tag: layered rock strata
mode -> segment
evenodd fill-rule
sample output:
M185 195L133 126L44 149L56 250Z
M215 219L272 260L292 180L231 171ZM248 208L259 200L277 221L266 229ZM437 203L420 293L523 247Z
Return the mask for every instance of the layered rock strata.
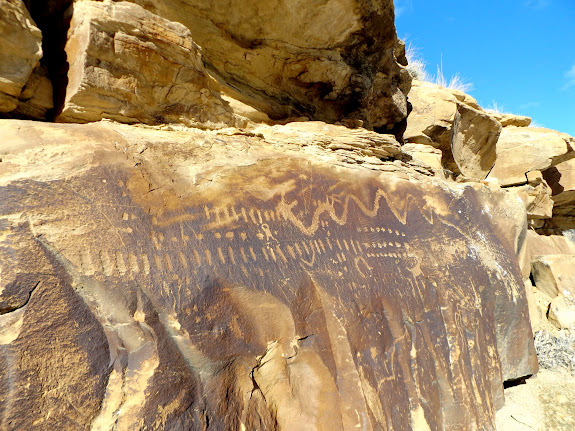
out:
M311 119L334 122L350 117L363 121L366 127L392 129L406 118L408 112L406 100L411 80L409 73L402 67L407 64L396 36L392 1L326 0L319 4L301 1L287 3L277 0L262 2L249 0L217 1L188 0L184 2L169 0L154 1L136 0L138 4L167 19L181 23L189 29L195 42L201 45L208 68L224 85L225 91L276 119L303 115Z
M0 0L0 113L7 113L15 110L18 106L20 94L30 78L42 55L42 34L32 19L24 3L20 0Z
M67 122L88 122L107 118L126 123L179 123L189 126L217 128L234 124L234 118L229 107L215 90L203 66L200 49L194 42L188 29L182 25L159 17L134 4L125 2L111 3L83 1L74 4L66 48L69 67L64 107L56 120Z
M501 130L501 125L497 120L483 110L472 97L462 92L426 82L414 81L413 86L409 94L409 100L413 108L412 113L408 119L404 137L407 143L429 145L442 151L442 166L456 174L462 174L470 179L479 180L484 180L493 167L496 157L496 146Z
M404 151L433 165L434 172L441 176L449 175L458 181L486 181L508 189L523 201L530 227L546 234L560 234L564 231L575 228L575 218L572 213L575 206L575 188L572 174L575 157L575 138L553 130L529 127L531 118L510 114L504 114L482 109L473 98L458 91L415 80L409 95L409 100L413 107L404 136L406 142ZM440 165L431 153L441 151ZM421 151L426 145L427 151Z
M532 120L530 117L519 115L489 111L489 114L493 117L504 127L512 126L517 127L527 127L531 125Z
M107 118L130 123L139 122L150 123L174 122L212 127L216 124L236 125L230 117L231 108L220 100L220 95L240 106L249 105L263 116L275 120L302 117L330 122L355 122L366 127L392 131L399 137L408 112L406 97L412 82L406 66L404 46L396 37L392 1L328 0L319 5L303 2L286 4L279 1L262 3L245 0L229 2L208 2L193 0L173 2L169 0L124 2L72 1L51 1L47 6L31 4L48 35L48 44L50 76L57 89L55 111L61 121L84 122ZM2 57L2 112L14 111L23 87L42 54L40 33L21 0L3 0ZM48 108L34 100L34 109L42 108L40 114L32 110L14 117L45 118ZM68 26L69 30L64 54L60 39ZM204 63L211 77L205 78Z
M493 429L495 409L502 404L502 381L534 373L537 369L522 282L513 242L499 235L491 215L505 204L481 188L442 182L416 172L401 161L386 162L368 151L369 132L354 131L356 145L345 149L333 137L320 140L303 141L311 125L263 129L258 136L232 129L220 132L178 132L111 124L57 125L4 120L0 167L2 282L2 334L0 391L3 428L62 428L73 422L75 429L202 429L208 426L218 429ZM382 147L389 153L402 150L390 137Z
M489 176L491 178L495 178L504 186L523 184L527 182L527 173L533 171L542 171L575 156L575 138L568 135L551 130L542 128L504 127L497 143L497 157L496 162Z
M486 113L458 102L456 112L454 117L450 140L451 144L451 152L459 172L465 176L477 180L482 180L486 178L495 164L496 158L496 147L502 128L499 122Z
M575 159L571 159L560 163L544 171L543 176L548 183L552 191L553 207L553 218L546 221L544 228L549 232L560 232L566 230L575 229Z

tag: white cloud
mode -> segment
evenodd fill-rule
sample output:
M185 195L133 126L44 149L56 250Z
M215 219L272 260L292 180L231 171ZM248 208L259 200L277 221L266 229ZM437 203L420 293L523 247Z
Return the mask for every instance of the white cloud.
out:
M565 90L575 87L575 64L573 64L571 68L565 74L566 82L562 89Z
M398 18L404 14L413 11L413 4L412 0L394 0L395 13L395 17Z

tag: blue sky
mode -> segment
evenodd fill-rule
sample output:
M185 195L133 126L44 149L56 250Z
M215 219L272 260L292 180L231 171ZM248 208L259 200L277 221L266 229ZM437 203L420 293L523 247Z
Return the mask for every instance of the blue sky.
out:
M420 0L394 0L396 11L396 24L398 36L418 48L418 54L426 61L428 73L436 73L437 64L443 63L443 71L446 78L458 73L474 86L468 92L486 109L495 103L502 111L529 116L539 125L560 131L575 136L575 0L444 0L440 1Z

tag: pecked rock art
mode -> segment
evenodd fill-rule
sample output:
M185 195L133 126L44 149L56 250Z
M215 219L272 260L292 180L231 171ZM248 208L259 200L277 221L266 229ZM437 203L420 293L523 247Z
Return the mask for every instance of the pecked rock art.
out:
M77 429L302 429L320 430L494 429L494 411L503 404L502 381L534 373L537 368L521 275L511 247L496 237L488 209L473 188L428 181L399 171L372 170L339 163L325 150L313 154L272 145L257 136L167 132L112 125L30 125L14 122L21 130L7 139L0 165L1 359L0 388L1 429L73 427Z

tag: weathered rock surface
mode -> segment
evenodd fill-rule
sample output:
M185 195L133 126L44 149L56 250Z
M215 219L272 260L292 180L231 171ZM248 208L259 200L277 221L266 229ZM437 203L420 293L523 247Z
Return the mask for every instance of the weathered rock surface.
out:
M523 287L512 241L500 240L497 233L509 222L489 216L504 206L475 186L456 185L423 176L397 162L378 165L349 164L341 154L347 149L317 143L318 124L276 127L257 136L239 131L185 133L103 123L82 125L48 124L3 120L0 153L0 250L2 254L0 382L3 427L99 429L202 429L208 426L218 429L494 429L494 410L502 404L502 381L532 374L537 370ZM311 126L313 145L292 145ZM371 141L355 130L353 142ZM56 384L63 375L74 384ZM396 148L390 139L384 150Z
M527 224L525 208L521 200L517 198L508 190L492 185L487 187L481 183L475 182L471 182L467 184L479 192L480 200L480 210L481 214L485 214L495 221L493 227L494 231L498 238L509 246L514 252L517 257L524 255L526 250L526 240L528 224Z
M458 102L453 123L451 137L451 151L455 162L460 172L464 175L469 178L480 180L485 179L493 167L496 157L496 146L501 130L501 126L498 121L486 113Z
M545 178L552 190L554 203L557 207L561 207L574 201L575 201L575 159L571 159L558 164L553 167L548 169L543 172L543 177Z
M169 21L154 14L133 3L81 1L74 4L66 50L69 65L68 78L64 107L56 121L83 123L107 118L122 122L154 124L163 123L182 123L188 126L216 128L235 124L230 107L220 97L204 68L199 47L194 43L190 31L181 24Z
M23 89L18 98L18 103L17 108L10 112L10 117L24 119L29 119L46 120L48 112L53 109L54 105L53 90L53 86L48 74L47 68L40 66L35 68Z
M161 16L184 25L190 30L193 40L201 46L208 68L221 82L226 92L266 113L273 119L302 116L331 123L347 118L359 118L368 127L392 128L407 117L406 95L409 91L411 79L408 72L397 61L406 62L395 33L393 0L326 0L319 4L302 1L288 3L278 0L264 2L251 0L217 1L189 0L184 2L172 0L153 1L137 0L135 2Z
M551 218L553 214L553 207L554 203L551 196L552 190L542 176L540 171L533 171L526 174L528 183L524 185L508 188L516 193L524 203L529 221L538 220Z
M564 235L540 235L533 231L529 231L527 234L528 247L532 256L538 256L552 254L570 254L575 255L575 243Z
M409 100L413 108L412 112L408 118L407 125L404 135L405 141L409 143L429 145L442 151L442 166L458 174L462 173L472 179L483 180L492 168L496 155L495 146L502 126L487 113L483 111L472 97L460 91L449 89L434 84L415 80L409 94Z
M544 325L547 319L547 313L548 307L551 301L547 302L547 297L535 288L532 283L530 278L524 278L524 283L527 301L528 303L529 313L531 325L534 332L539 329ZM546 308L544 309L540 306L542 294L545 296Z
M493 117L504 127L512 126L517 127L528 127L531 123L531 118L526 116L511 114L507 113L489 112L489 114Z
M365 162L365 156L373 156L379 160L384 159L404 159L408 158L402 147L392 135L381 134L366 130L362 128L351 129L338 125L333 125L322 122L292 122L287 126L280 125L272 126L261 126L253 129L253 133L260 135L268 142L275 144L282 144L287 142L295 146L316 146L334 151L340 151L348 158L353 158L356 153L362 162Z
M526 281L527 296L529 304L530 317L533 330L554 331L553 326L560 329L570 328L575 312L575 303L573 303L573 284L575 280L572 273L572 268L575 264L575 243L561 235L553 235L549 236L539 235L533 231L527 232L525 253L519 258L523 276ZM534 287L527 278L529 275L536 285Z
M572 431L575 427L575 401L572 396L575 383L575 377L564 372L542 369L537 375L526 380L525 384L510 387L505 390L506 406L497 412L497 431Z
M468 94L462 91L453 89L451 88L446 89L451 92L456 99L460 102L470 107L478 110L482 110L482 109L478 103L475 98L474 98Z
M546 222L546 227L552 229L562 230L575 228L575 159L571 159L560 163L544 171L543 176L551 188L554 205L553 210L553 219Z
M42 56L42 36L31 17L23 1L19 0L0 0L0 113L13 111L18 105L18 98L34 69Z
M454 95L452 91L436 85L415 80L409 93L409 100L413 107L413 109L407 121L407 127L404 134L404 138L406 142L430 145L443 151L451 151L451 142L450 144L451 130L457 108L458 99Z
M520 260L520 264L524 278L528 277L531 272L531 264L537 256L554 255L575 255L575 243L562 235L540 235L530 229L526 234L526 251Z
M411 156L413 160L415 160L421 164L426 165L439 172L443 171L442 158L442 154L441 150L440 150L428 145L412 143L409 143L402 145L401 150L405 153Z
M468 186L478 191L478 209L480 214L488 216L493 222L493 234L515 254L515 260L519 262L526 253L527 247L526 239L527 229L527 223L525 209L521 201L515 198L511 192L492 185L487 187L476 182L470 182ZM522 370L530 368L530 358L513 353L513 349L508 349L506 355L505 363L515 364L515 371L508 371L508 376L512 375L519 376ZM516 341L511 333L507 332L506 325L497 325L496 330L499 345L513 346ZM522 293L527 294L525 283L521 283ZM507 312L503 307L497 314L504 316ZM526 294L528 302L530 297ZM500 320L505 322L505 317ZM519 346L518 351L522 350Z
M489 177L498 179L503 186L522 184L527 182L526 174L531 171L538 170L542 171L574 156L575 139L566 134L547 129L540 128L504 127L497 143L497 158Z
M532 263L532 274L537 288L553 298L560 294L566 296L575 296L575 255L546 255L535 258Z
M575 330L575 299L571 296L559 295L551 301L548 313L548 320L560 329L571 329Z

